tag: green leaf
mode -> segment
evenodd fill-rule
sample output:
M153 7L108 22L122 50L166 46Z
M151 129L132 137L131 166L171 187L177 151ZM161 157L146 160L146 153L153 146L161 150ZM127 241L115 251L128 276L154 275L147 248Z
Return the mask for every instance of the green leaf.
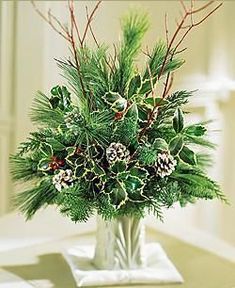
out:
M191 165L195 165L197 164L196 157L195 153L187 147L185 145L181 150L179 154L180 159L186 163Z
M160 138L156 138L154 141L153 146L156 150L168 150L168 145L166 141L164 139Z
M59 95L59 91L58 91L60 87L59 86L59 85L56 86L51 89L51 94L55 96Z
M130 97L137 93L137 90L140 88L141 84L141 77L138 73L138 75L135 75L131 80L129 84L128 91L127 96L128 94L128 99L132 98Z
M51 158L49 157L53 156L53 152L52 145L48 144L44 142L43 141L40 145L40 150L45 156Z
M65 149L66 147L66 146L62 144L62 143L57 140L53 138L46 138L46 140L48 143L49 144L52 146L55 151L61 151Z
M127 193L125 187L125 186L122 182L118 181L116 181L116 183L112 190L110 194L111 202L116 208L117 209L118 209L126 202L128 198L127 197Z
M204 135L205 134L207 130L204 126L200 125L193 125L185 129L185 133L189 135L195 136L199 137Z
M119 99L112 104L111 109L115 112L121 112L125 110L127 106L127 100L123 98L121 98Z
M150 79L146 79L143 83L142 81L142 85L138 93L142 95L147 94L152 90L152 87ZM152 80L153 84L155 84L157 79L157 77L154 77Z
M111 92L104 93L106 94L102 97L107 104L111 105L111 109L116 112L121 112L125 110L127 106L127 100L120 95L119 93L113 92L109 91Z
M37 169L41 171L49 171L50 169L49 163L49 159L45 158L46 159L41 159L39 163L38 164Z
M124 172L125 171L127 167L127 163L124 161L120 161L116 162L113 166L112 164L111 171L117 174L118 173Z
M168 101L163 99L164 98L158 97L148 97L146 98L145 98L143 102L148 106L151 108L157 105L158 106L164 105L168 103Z
M147 179L148 173L149 172L145 169L140 167L133 166L135 167L132 167L129 171L132 176L134 176L138 177L143 180L143 179Z
M182 148L184 143L183 138L183 136L182 135L178 135L176 136L170 141L169 145L169 149L172 155L176 155L180 152Z
M173 127L176 132L177 133L181 132L184 126L184 118L182 110L180 108L177 108L176 112L175 110L175 114L173 120Z
M131 117L135 119L136 120L138 120L138 109L136 104L134 102L128 109L126 115L126 117Z
M52 108L55 109L58 107L60 99L57 97L51 97L49 100L50 103Z

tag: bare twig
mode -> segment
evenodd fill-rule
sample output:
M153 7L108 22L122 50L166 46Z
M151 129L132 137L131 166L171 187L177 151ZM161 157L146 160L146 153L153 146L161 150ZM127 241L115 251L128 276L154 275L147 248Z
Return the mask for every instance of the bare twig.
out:
M77 23L74 11L74 0L69 0L71 1L68 1L71 19L72 25L71 23L71 27L73 24L73 26L75 29L77 36L78 39L81 46L82 46L82 42L80 34L78 27L78 23Z
M47 13L49 14L48 17L44 15L42 11L37 7L34 0L31 0L31 2L35 10L41 18L45 19L43 20L45 21L51 26L53 30L66 40L69 41L70 41L70 40L67 34L64 34L64 28L63 30L62 28L63 32L59 30L51 20L52 13L51 15L51 13ZM60 28L62 27L60 26L63 26L61 22L59 22L59 20L54 16L53 17L54 21L55 19L56 18L56 23L59 24Z
M87 22L83 35L82 40L81 38L81 43L83 44L87 34L88 30L89 27L91 22L92 22L93 18L93 17L95 13L102 1L100 0L99 0L95 6L88 19Z
M167 46L168 48L169 42L169 37L168 24L167 17L167 13L165 13L165 34Z
M210 1L206 4L196 9L194 9L192 0L191 1L191 9L187 8L182 0L180 0L181 6L183 7L184 13L181 17L181 21L177 23L176 29L168 43L167 48L166 54L163 61L160 71L158 75L158 81L164 73L165 68L168 62L172 60L174 56L177 52L179 47L182 43L185 38L188 34L193 28L198 26L204 22L207 18L220 8L223 3L218 4L217 6L208 13L202 19L195 23L194 23L192 15L197 13L203 11L216 1ZM139 140L143 136L150 126L154 118L155 113L158 108L161 104L160 100L154 107L151 112L148 118L147 124L142 129L139 134ZM172 84L168 82L172 79L170 76L170 72L167 72L166 80L162 94L162 99L165 98ZM184 25L189 16L191 20L191 25ZM187 30L179 38L180 32L185 29Z
M154 88L152 74L148 63L147 66L147 67L149 75L150 80L151 90L152 96L154 100L154 107L155 105L155 100L156 96L155 98Z
M92 27L91 22L88 23L89 17L88 8L86 5L86 11L87 23L89 24L89 29L94 41L99 49L99 47L100 47L98 42L93 31Z

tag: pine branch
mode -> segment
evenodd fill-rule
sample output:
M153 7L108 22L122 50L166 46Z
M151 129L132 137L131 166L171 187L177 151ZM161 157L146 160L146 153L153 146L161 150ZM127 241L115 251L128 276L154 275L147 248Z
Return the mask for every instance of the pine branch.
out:
M19 194L15 196L14 201L15 206L20 209L20 211L24 214L25 214L27 220L31 219L34 214L41 208L53 203L58 194L58 192L57 192L52 184L51 179L43 179L38 185L33 188L20 193Z
M53 109L50 104L49 99L46 95L39 91L36 96L33 103L30 115L32 122L38 123L40 125L56 128L63 122L63 113L57 108L58 109Z
M114 72L112 80L112 91L119 92L119 94L123 96L125 92L127 84L133 75L134 71L134 62L137 55L140 50L141 46L141 41L144 35L147 30L148 26L147 18L145 14L132 13L123 19L122 23L123 39L120 49L118 53L117 58L118 66Z

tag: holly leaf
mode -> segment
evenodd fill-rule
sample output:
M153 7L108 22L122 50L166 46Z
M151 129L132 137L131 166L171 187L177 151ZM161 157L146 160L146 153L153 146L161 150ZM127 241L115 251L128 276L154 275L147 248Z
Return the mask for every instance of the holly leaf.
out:
M50 104L52 108L52 109L56 109L58 106L60 101L59 97L51 97L49 100Z
M144 94L148 94L152 89L152 85L150 79L146 79L143 83L142 81L142 85L138 93L143 95ZM156 82L157 78L157 76L153 78L152 79L153 86Z
M180 159L186 163L192 165L196 165L197 163L196 156L194 152L186 146L184 146L181 150L179 154Z
M204 126L200 125L193 125L185 129L185 133L189 135L195 136L199 137L204 135L205 134L207 130Z
M79 177L79 179L84 177L89 170L87 170L84 166L80 165L75 168L75 172L74 174L78 179Z
M112 91L105 93L106 94L102 97L106 103L110 105L112 110L115 112L121 112L125 110L127 106L127 100L120 95L120 94L116 92L110 92Z
M168 150L168 145L166 141L164 139L160 138L156 138L153 143L153 147L157 150Z
M120 112L124 111L127 107L127 100L123 98L121 98L117 100L111 105L111 109L115 112Z
M111 171L115 173L116 174L123 172L127 169L127 163L124 161L119 161L117 162L111 166Z
M139 167L133 166L135 167L132 167L129 171L132 176L138 177L143 180L147 179L148 173L148 172L145 168Z
M137 122L138 118L138 108L136 104L134 102L128 109L126 115L126 117L131 117L135 119Z
M53 138L46 138L47 143L48 143L52 146L54 151L61 151L65 149L66 147L66 146L62 144L62 143L57 140Z
M127 192L125 188L125 186L122 182L118 181L116 181L116 183L111 192L109 195L112 203L116 208L117 209L118 209L126 202L128 198L127 196Z
M37 167L37 169L41 171L45 171L45 172L50 170L49 161L48 159L44 158L45 159L41 159L38 164Z
M158 97L149 97L145 98L143 102L144 102L144 104L151 108L151 109L157 105L157 106L161 106L167 104L168 102L169 101L162 99L164 98Z
M40 144L40 148L39 148L43 155L44 154L47 158L51 158L53 156L53 152L52 145L51 145L47 143L43 142Z
M182 110L180 108L177 108L176 112L175 110L175 114L173 120L173 127L176 133L180 133L182 130L184 126L184 118Z
M144 122L148 120L148 109L144 109L143 107L138 106L138 114L139 120Z
M184 143L183 138L183 136L182 135L178 135L176 136L172 139L171 140L169 144L169 149L172 155L176 155L180 152L182 148Z
M137 91L141 86L141 76L138 74L134 76L131 80L129 84L128 91L127 96L128 94L128 99L132 98L130 97L137 93Z

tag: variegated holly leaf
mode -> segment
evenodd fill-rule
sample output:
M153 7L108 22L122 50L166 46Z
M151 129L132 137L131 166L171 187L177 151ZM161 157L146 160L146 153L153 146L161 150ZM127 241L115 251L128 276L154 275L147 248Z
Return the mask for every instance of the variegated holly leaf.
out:
M139 167L133 166L135 167L132 167L129 171L131 175L139 178L142 180L148 179L147 178L149 173L148 172L145 168Z
M156 138L154 141L153 146L156 150L161 150L159 151L164 150L168 150L168 145L166 141L164 139L160 138Z
M90 170L87 170L85 166L81 165L80 166L76 166L74 176L75 174L75 177L79 179L85 177L86 175L89 171Z
M127 100L120 95L120 94L116 92L110 92L112 91L105 93L106 94L102 97L106 103L110 105L112 110L115 112L124 112L127 107Z
M138 91L140 88L142 83L141 76L138 74L134 76L130 81L128 87L128 91L127 96L128 94L128 99L131 99L134 95L138 93Z
M42 154L44 154L45 158L46 158L50 159L53 155L53 152L52 145L48 144L49 143L42 142L40 145L39 149Z
M37 166L37 169L44 172L49 171L51 169L49 165L49 160L48 158L45 158L41 159Z
M110 200L112 204L113 205L114 205L116 209L118 209L123 205L125 204L128 199L127 191L126 190L125 185L121 182L117 180L115 183L115 184L112 189L110 195L109 193Z
M140 121L142 122L146 122L148 120L149 110L149 109L139 106L138 107L138 116Z
M150 93L152 90L152 84L154 85L156 83L157 77L157 76L153 78L150 80L151 79L147 79L144 81L142 83L141 89L139 89L138 93L142 95Z
M177 155L181 150L184 144L184 140L182 135L178 134L178 135L171 139L170 143L169 144L169 148L172 155Z
M151 96L146 98L143 101L144 105L148 107L149 109L153 109L153 107L157 106L161 106L166 104L170 102L160 97L153 97Z
M127 165L126 161L118 161L114 163L110 168L111 171L116 174L126 171L127 167Z
M138 118L138 108L136 104L137 103L133 103L128 109L125 115L127 117L131 117L131 118L136 120L137 122Z
M54 151L61 151L65 149L66 147L66 146L57 140L53 138L46 138L47 143L53 147Z
M66 159L65 157L65 161L71 166L74 166L75 164L76 158L77 160L77 155L75 155L75 152L77 148L73 146L72 147L68 147L66 148L67 154Z

